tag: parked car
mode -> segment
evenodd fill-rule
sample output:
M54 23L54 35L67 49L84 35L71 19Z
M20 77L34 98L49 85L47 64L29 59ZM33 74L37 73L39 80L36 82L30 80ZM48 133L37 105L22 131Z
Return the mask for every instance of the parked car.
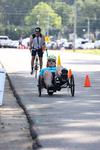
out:
M2 36L4 35L0 36L0 47L9 47L12 40L8 38L10 37L6 36Z
M0 38L0 47L4 47L4 45L5 41L9 39L8 36L5 36L1 35Z
M19 45L19 41L17 40L12 40L10 44L10 48L18 48Z
M28 48L29 47L30 37L28 37L22 40L22 45L26 48Z
M61 46L64 47L66 49L72 49L73 47L73 43L71 42L66 42Z
M94 43L90 42L86 42L88 43L80 44L82 45L82 49L94 49Z
M52 42L46 43L47 50L48 49L57 49L58 47L57 48L57 43L54 41L50 41Z
M100 49L100 40L96 40L94 44L94 47Z

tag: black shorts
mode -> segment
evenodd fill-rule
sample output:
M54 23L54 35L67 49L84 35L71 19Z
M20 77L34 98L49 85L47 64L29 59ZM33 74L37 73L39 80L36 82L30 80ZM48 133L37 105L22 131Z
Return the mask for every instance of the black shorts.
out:
M37 49L39 50L32 49L31 54L32 56L36 56L36 52L38 55L38 57L43 57L43 53L42 49Z

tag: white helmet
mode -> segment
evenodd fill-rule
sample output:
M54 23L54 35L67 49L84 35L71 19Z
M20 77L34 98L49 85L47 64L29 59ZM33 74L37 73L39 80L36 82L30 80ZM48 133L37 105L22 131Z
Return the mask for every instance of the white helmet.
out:
M56 61L56 56L54 55L49 55L47 59L49 62L49 60L53 60Z

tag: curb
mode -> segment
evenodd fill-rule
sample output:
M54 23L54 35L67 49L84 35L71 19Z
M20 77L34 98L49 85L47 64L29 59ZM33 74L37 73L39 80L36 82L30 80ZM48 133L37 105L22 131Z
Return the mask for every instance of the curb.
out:
M38 136L34 128L34 124L33 120L32 120L30 115L27 110L27 109L23 103L21 102L21 98L20 97L16 91L14 85L13 85L9 76L7 72L6 71L6 76L9 82L10 87L15 97L17 102L19 105L23 110L26 116L29 123L29 126L30 134L33 140L32 148L33 150L37 150L41 148L42 147L38 139ZM4 68L5 68L1 62L0 63L3 69Z
M11 89L13 93L16 98L17 102L22 109L23 109L26 116L28 120L29 124L29 128L31 137L32 137L33 141L32 149L35 150L36 150L42 147L38 139L38 136L34 128L34 124L33 120L32 120L30 115L27 110L27 109L23 103L21 102L21 98L20 97L16 91L14 85L12 83L10 78L8 74L6 73L7 78L9 82Z

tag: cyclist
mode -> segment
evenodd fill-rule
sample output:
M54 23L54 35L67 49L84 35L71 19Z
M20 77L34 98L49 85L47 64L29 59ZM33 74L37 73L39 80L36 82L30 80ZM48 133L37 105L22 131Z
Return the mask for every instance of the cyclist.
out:
M59 76L60 78L63 72L66 76L67 77L68 70L67 69L62 67L63 66L56 67L56 57L54 55L50 55L49 57L48 55L47 62L47 67L40 70L39 77L41 77L41 79L43 79L45 84L47 88L52 86L53 75L53 73L55 77L58 77Z
M40 68L41 70L43 63L43 59L42 61L43 57L43 52L45 48L45 39L43 35L41 33L41 28L40 27L36 27L35 29L35 33L31 35L30 39L30 43L31 57L32 55L31 62L31 74L33 74L34 68L34 62L36 54L37 53L39 58Z

